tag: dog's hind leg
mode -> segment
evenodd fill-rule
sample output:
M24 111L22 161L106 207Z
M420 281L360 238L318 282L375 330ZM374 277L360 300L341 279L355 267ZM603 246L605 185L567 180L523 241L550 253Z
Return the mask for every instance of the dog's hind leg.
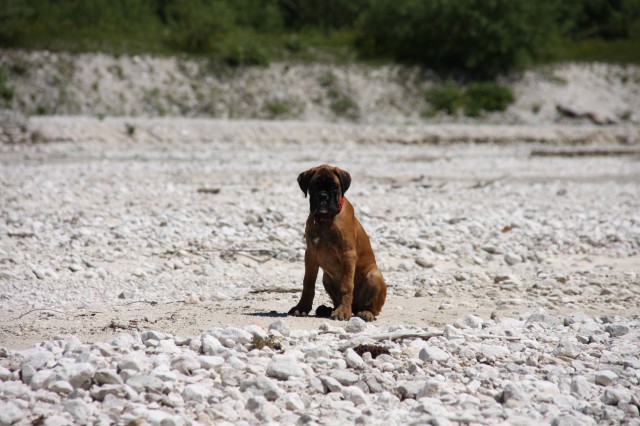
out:
M353 313L366 321L373 321L380 313L386 299L387 287L380 271L376 268L369 272L361 283L355 289L353 304Z

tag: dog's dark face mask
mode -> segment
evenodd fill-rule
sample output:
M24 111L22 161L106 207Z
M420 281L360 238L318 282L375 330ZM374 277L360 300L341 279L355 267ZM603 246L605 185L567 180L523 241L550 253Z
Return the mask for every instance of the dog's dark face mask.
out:
M339 203L342 196L339 184L334 179L321 177L323 178L313 179L309 187L310 205L310 209L311 213L317 216L335 216L339 211Z
M350 177L348 173L340 169L333 167L326 167L320 166L303 173L298 177L298 181L303 192L308 193L310 198L310 210L313 215L319 217L333 217L339 213L341 204L341 200L350 184Z

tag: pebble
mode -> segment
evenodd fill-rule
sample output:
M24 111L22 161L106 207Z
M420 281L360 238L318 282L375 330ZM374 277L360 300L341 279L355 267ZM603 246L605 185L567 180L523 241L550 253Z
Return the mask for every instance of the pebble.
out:
M285 337L289 336L291 331L290 327L286 322L286 321L280 319L274 322L269 325L269 331L274 331L278 332L281 336L285 336Z
M272 359L267 368L266 373L268 376L283 380L287 380L291 377L299 377L305 374L302 368L294 357L285 355L275 355Z
M637 185L633 186L634 163L616 157L536 159L529 144L404 144L425 139L422 127L347 126L255 121L239 124L221 120L197 120L176 131L168 120L136 121L136 143L92 143L83 120L41 117L36 119L46 132L58 132L60 143L3 147L3 191L0 206L1 310L13 319L35 308L22 319L3 323L3 334L19 330L12 324L56 331L61 311L97 305L136 313L143 301L187 313L210 302L225 310L224 300L276 284L299 289L304 253L301 222L308 207L294 182L304 155L296 147L327 149L326 141L357 141L339 145L344 158L360 156L352 167L356 213L369 233L392 298L411 297L412 303L425 303L424 319L386 328L390 303L376 323L328 321L318 330L297 330L292 319L279 318L267 327L260 316L250 317L258 325L215 327L193 336L177 338L166 329L144 330L153 323L138 317L137 331L124 331L107 343L84 344L76 340L54 338L26 351L0 350L0 424L44 420L50 424L388 424L637 424L640 371L637 317L622 317L637 307L637 274L628 267L639 254ZM463 318L442 327L442 337L372 341L373 334L402 331L421 332L456 311ZM533 179L498 179L474 186L468 179L444 179L454 166L459 176L478 178L526 174ZM484 140L485 127L453 125L442 130ZM390 351L387 356L357 355L353 349L359 343L375 343ZM115 117L99 123L106 138L122 133L124 123ZM213 166L220 194L199 193L199 179L210 177ZM277 336L282 348L252 349L254 337ZM284 313L300 295L260 293L282 303ZM615 177L583 184L584 170ZM384 178L373 181L360 176L373 163ZM406 175L406 184L386 184L394 179L389 163ZM427 300L443 307L445 317L430 318ZM433 173L421 178L425 166L412 160L418 152L428 160ZM99 158L100 162L74 161L81 152L66 152L70 147ZM250 253L258 262L240 254L257 246L266 254ZM170 167L177 180L155 179ZM26 230L37 237L7 236L14 230ZM581 139L585 131L578 126L567 132ZM563 183L538 176L556 176L560 169ZM524 131L518 126L507 126L498 132ZM47 159L68 158L64 167ZM247 314L259 313L262 306L249 306ZM594 317L584 312L621 312ZM373 151L362 150L359 141L370 143ZM566 187L561 198L550 197ZM402 142L388 147L389 138ZM108 197L114 191L126 197Z
M344 328L346 332L351 333L360 333L365 331L367 326L367 323L362 318L356 317L351 317L347 323Z
M596 371L594 377L595 383L602 386L609 386L613 384L618 380L618 376L614 371L607 370Z
M444 362L448 360L450 356L447 352L437 347L433 346L423 347L419 353L419 359L429 362Z
M530 402L529 396L521 385L516 383L507 382L504 387L501 399L504 405L508 407L513 408L519 407Z

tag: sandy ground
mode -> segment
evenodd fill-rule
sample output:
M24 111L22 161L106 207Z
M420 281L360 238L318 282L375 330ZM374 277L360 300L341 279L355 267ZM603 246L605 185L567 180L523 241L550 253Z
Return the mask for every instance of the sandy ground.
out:
M259 324L265 327L281 317L298 301L303 272L303 226L308 206L295 181L297 174L316 164L331 163L347 169L354 179L348 196L370 236L391 293L376 325L387 326L399 324L428 327L451 323L467 314L482 316L523 316L540 309L554 313L583 312L593 315L638 316L640 288L640 158L637 146L601 142L565 145L535 142L536 130L485 126L481 131L502 142L505 132L529 132L529 142L475 144L464 141L473 127L440 127L451 139L437 145L413 138L428 131L421 127L393 129L395 141L387 128L290 123L123 119L102 121L72 118L41 118L33 124L54 143L2 146L0 152L0 308L0 346L18 350L62 334L75 334L84 342L108 341L121 330L157 330L188 337L214 326ZM327 319L286 317L292 328L316 329ZM585 133L584 127L554 129L565 135ZM314 306L327 300L319 282ZM126 137L126 124L137 127L134 136Z

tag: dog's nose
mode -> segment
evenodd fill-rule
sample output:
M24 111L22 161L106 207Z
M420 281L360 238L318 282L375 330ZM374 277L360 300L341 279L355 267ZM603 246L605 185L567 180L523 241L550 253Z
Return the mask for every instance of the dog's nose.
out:
M319 193L318 197L320 201L328 201L329 197L329 196L326 192L323 192Z

